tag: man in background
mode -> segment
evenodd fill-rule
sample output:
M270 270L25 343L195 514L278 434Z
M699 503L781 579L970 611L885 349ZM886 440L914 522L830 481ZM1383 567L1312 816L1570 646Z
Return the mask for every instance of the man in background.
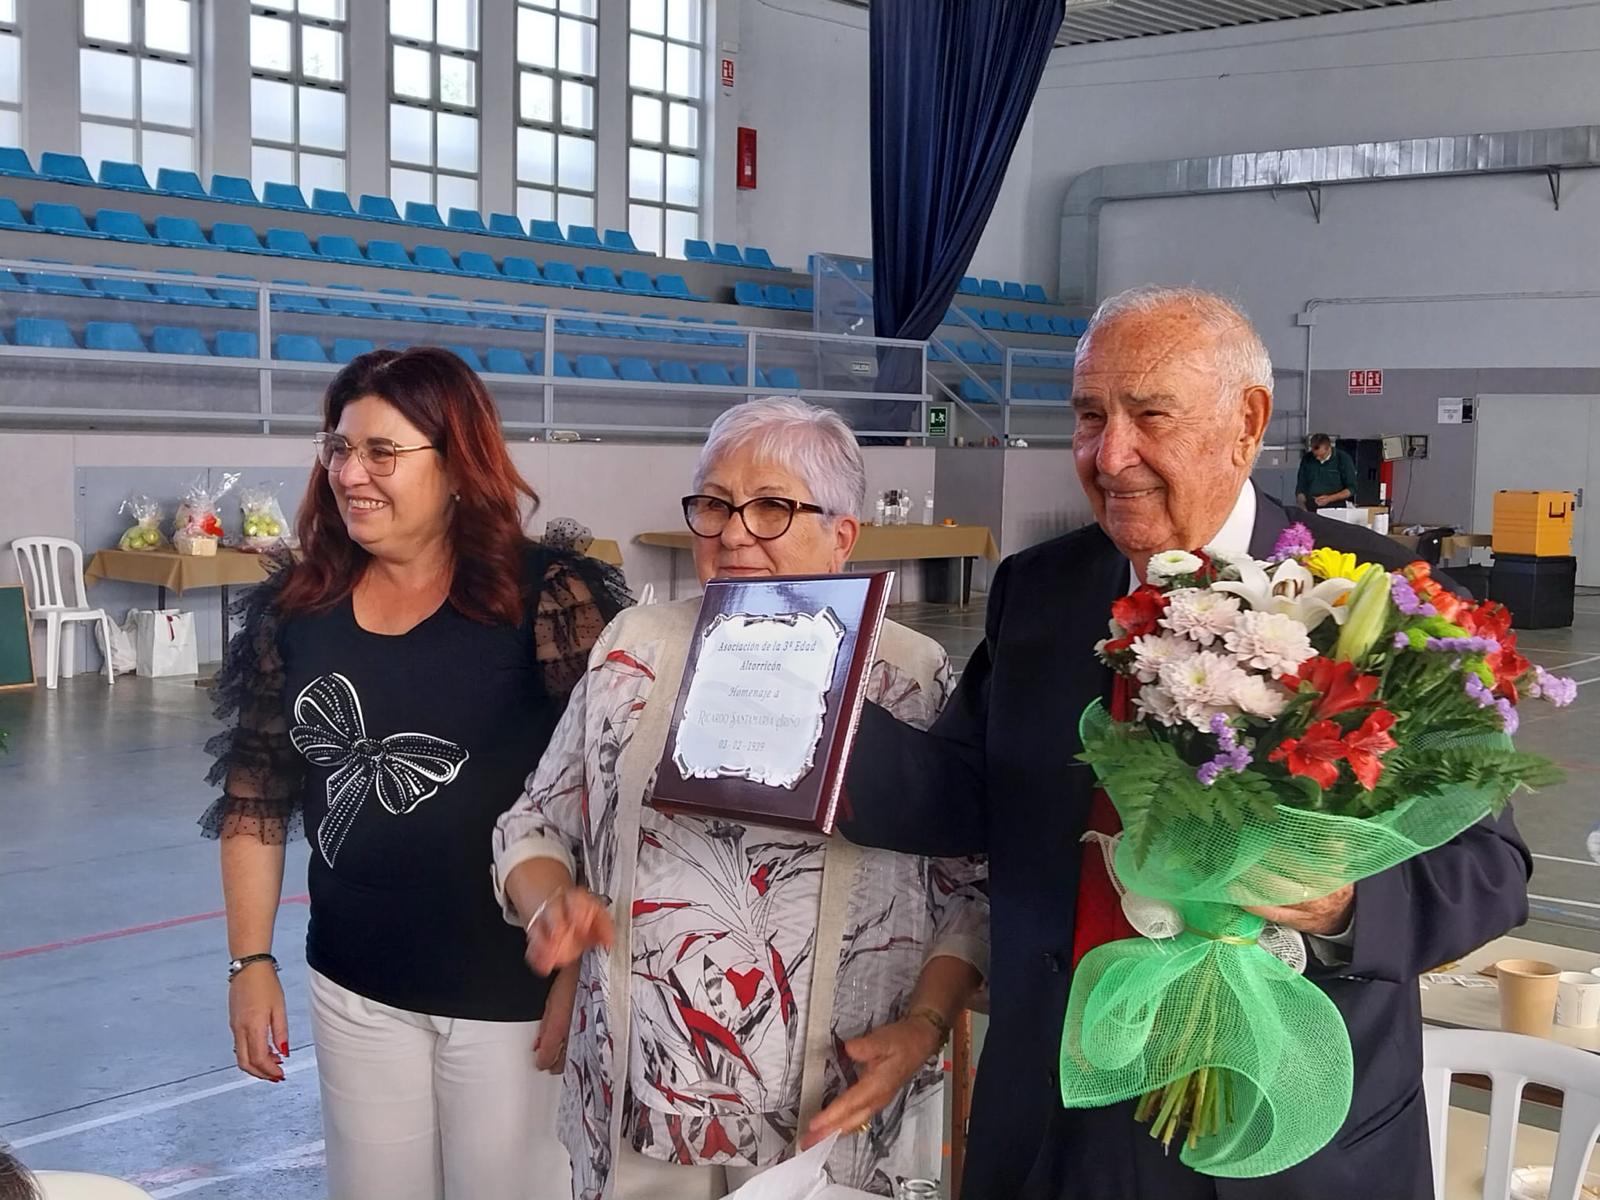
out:
M1298 502L1302 508L1312 511L1333 507L1346 507L1354 501L1357 477L1354 461L1348 453L1335 447L1328 434L1317 433L1310 439L1308 452L1300 464L1296 486Z

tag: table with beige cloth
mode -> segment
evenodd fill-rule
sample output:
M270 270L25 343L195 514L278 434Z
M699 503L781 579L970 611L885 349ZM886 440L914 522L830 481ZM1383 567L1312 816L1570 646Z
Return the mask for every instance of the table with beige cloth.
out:
M958 560L964 571L957 595L965 597L965 573L972 559L981 556L991 561L999 560L999 550L989 528L981 525L883 525L863 524L851 557L851 562L888 562L943 559ZM691 551L696 536L686 529L640 533L634 540L641 545L666 549L672 552L669 596L676 599L678 554Z
M1464 987L1450 982L1425 980L1422 995L1422 1015L1425 1023L1442 1027L1498 1030L1500 1026L1498 991L1496 987ZM1506 935L1494 940L1463 958L1448 971L1453 975L1477 976L1481 969L1503 959L1522 958L1548 962L1562 970L1588 971L1600 965L1600 954ZM1575 1028L1554 1026L1550 1039L1600 1055L1600 1028Z

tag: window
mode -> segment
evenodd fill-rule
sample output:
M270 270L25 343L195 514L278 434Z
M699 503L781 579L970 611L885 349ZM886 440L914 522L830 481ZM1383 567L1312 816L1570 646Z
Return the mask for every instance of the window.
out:
M442 212L452 207L479 210L479 41L478 0L390 0L390 92L389 121L390 195L399 207L410 201L437 204Z
M197 168L197 115L195 54L197 4L192 0L82 0L80 59L81 154L92 169L106 159L139 162L151 177L162 167L190 170Z
M0 145L17 146L21 145L20 130L21 87L20 74L20 38L17 28L17 0L0 0Z
M517 0L516 178L518 215L525 220L554 219L565 225L594 223L596 179L596 60L598 0Z
M309 197L314 188L346 189L347 115L346 0L254 0L250 17L252 177L258 190L267 181L298 183Z
M700 236L703 56L703 0L630 0L629 73L629 162L628 167L629 229L637 245L646 252L682 256L685 239Z

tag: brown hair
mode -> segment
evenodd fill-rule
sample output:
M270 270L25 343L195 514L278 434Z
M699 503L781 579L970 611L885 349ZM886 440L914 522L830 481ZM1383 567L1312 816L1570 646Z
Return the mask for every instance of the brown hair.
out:
M1324 433L1316 433L1311 436L1309 440L1309 449L1314 450L1318 449L1324 446L1332 446L1332 440L1330 436Z
M454 562L450 601L463 615L486 624L519 624L523 615L522 561L530 541L522 531L522 500L536 508L539 498L512 463L501 432L498 410L480 378L456 354L438 347L415 347L404 351L378 350L354 358L332 381L325 396L323 430L334 431L347 405L371 395L389 402L426 436L450 468L458 500L453 506L448 534ZM324 467L315 465L296 522L303 555L281 591L278 603L284 614L327 610L351 594L371 556L348 535Z

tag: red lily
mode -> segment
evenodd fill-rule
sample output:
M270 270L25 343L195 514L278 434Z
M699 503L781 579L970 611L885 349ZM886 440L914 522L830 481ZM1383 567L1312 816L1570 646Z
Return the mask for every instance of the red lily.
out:
M1316 656L1303 663L1297 672L1282 676L1280 681L1296 691L1303 685L1308 685L1321 696L1312 712L1313 717L1323 719L1376 703L1374 696L1381 680L1375 675L1357 675L1355 664L1347 662L1335 662L1323 656Z
M1153 633L1157 630L1157 622L1168 605L1168 600L1165 594L1146 583L1131 593L1117 599L1112 606L1112 616L1127 632L1130 639Z
M1499 643L1500 649L1485 658L1486 664L1493 673L1496 681L1495 689L1514 703L1518 700L1515 682L1531 668L1530 662L1518 652L1515 634L1511 627L1512 613L1499 603L1486 603L1472 606L1459 613L1457 621L1471 636L1493 638Z
M1463 601L1433 578L1429 564L1417 560L1401 572L1411 583L1420 600L1433 606L1440 617L1454 624L1461 624L1463 616L1474 607L1468 602Z
M1347 734L1343 740L1346 756L1352 773L1364 789L1371 791L1376 785L1382 772L1381 756L1396 747L1397 743L1387 732L1396 722L1396 715L1386 710L1378 710L1368 716L1361 726Z
M1291 774L1311 778L1325 790L1336 785L1339 775L1338 761L1345 756L1346 747L1340 736L1340 729L1332 720L1319 720L1310 726L1302 738L1285 740L1269 755L1269 761L1278 762L1286 760Z

